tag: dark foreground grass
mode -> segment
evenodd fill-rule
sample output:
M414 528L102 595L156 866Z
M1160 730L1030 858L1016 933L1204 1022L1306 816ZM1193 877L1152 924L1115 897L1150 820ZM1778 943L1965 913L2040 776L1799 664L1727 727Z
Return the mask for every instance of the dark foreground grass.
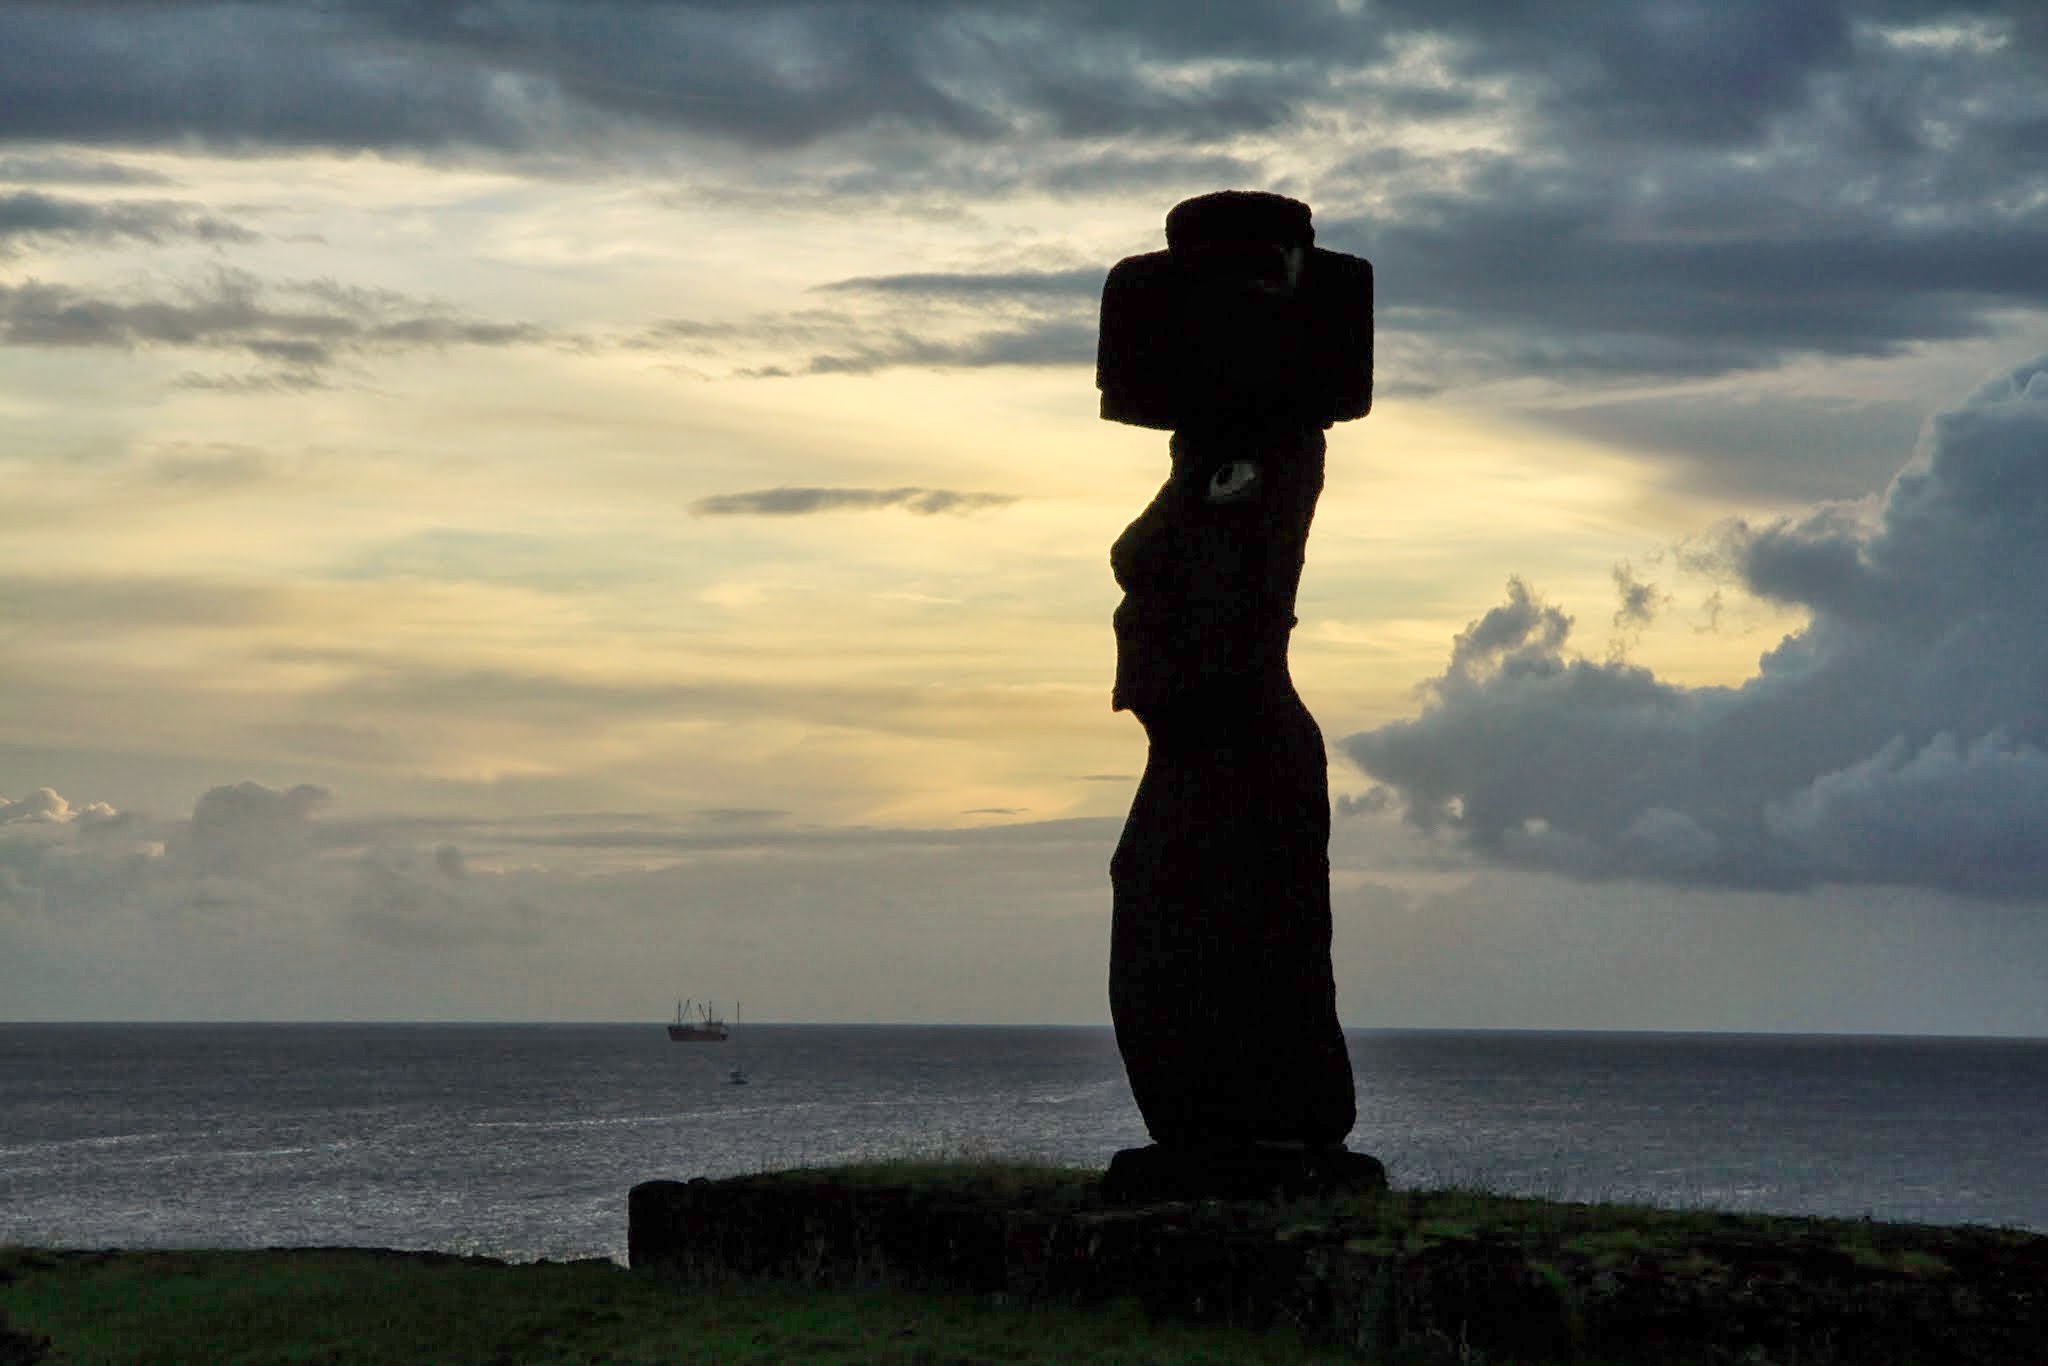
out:
M692 1289L602 1262L503 1264L490 1260L360 1249L61 1252L0 1248L0 1308L17 1338L48 1338L50 1363L631 1363L704 1362L733 1363L1301 1363L1345 1360L1340 1353L1304 1346L1295 1335L1153 1322L1129 1302L1096 1309L1016 1306L967 1296L757 1284ZM0 1328L0 1366L34 1360L30 1352L12 1357Z
M1406 1191L1322 1201L1185 1205L1125 1212L1101 1207L1095 1173L1009 1162L908 1159L759 1175L727 1182L766 1218L739 1231L749 1249L774 1241L776 1211L872 1208L977 1209L1087 1229L1106 1248L1127 1232L1165 1226L1165 1248L1225 1249L1255 1268L1267 1261L1324 1277L1326 1311L1358 1301L1351 1330L1320 1335L1359 1350L1305 1344L1291 1325L1269 1333L1181 1320L1170 1306L1179 1271L1150 1278L1156 1317L1130 1297L1089 1304L931 1291L959 1279L856 1255L854 1276L831 1275L823 1248L760 1281L713 1257L700 1283L600 1262L505 1264L487 1259L361 1249L87 1252L0 1248L0 1366L25 1366L27 1339L49 1339L48 1362L255 1363L1001 1362L1158 1363L1574 1363L1578 1366L1870 1366L1873 1362L2048 1363L2048 1238L2023 1232L1546 1201L1471 1191ZM1537 1339L1556 1344L1538 1351L1511 1344Z

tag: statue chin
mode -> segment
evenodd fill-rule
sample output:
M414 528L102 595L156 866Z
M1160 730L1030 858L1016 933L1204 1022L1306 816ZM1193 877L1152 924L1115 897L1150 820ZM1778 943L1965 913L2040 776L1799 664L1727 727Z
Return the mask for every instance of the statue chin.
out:
M1190 649L1184 629L1176 630L1174 621L1149 617L1128 597L1112 617L1117 646L1117 665L1112 694L1112 710L1133 712L1142 723L1178 698L1184 699L1199 689L1199 680L1184 668Z

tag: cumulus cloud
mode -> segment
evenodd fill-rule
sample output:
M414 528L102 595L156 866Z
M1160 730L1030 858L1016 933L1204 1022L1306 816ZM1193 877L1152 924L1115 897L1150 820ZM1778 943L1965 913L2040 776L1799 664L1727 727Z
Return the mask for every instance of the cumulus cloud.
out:
M131 818L103 801L75 804L53 789L44 786L15 799L0 796L0 910L45 908L52 893L67 904L76 889L118 880L122 867L141 853L154 852L156 846L136 843Z
M51 923L100 922L109 917L142 917L138 930L149 937L270 923L325 924L332 933L389 944L442 946L518 933L526 907L499 887L473 878L466 849L446 838L445 823L415 819L325 819L333 794L312 783L278 789L247 780L202 792L186 819L160 820L95 802L75 804L48 787L14 800L0 798L0 909L42 914Z
M962 514L1015 502L1015 496L985 492L968 492L910 486L886 489L808 487L779 487L706 497L691 504L692 513L701 516L792 516L841 511L858 511L897 508L919 515Z
M0 798L0 824L29 823L59 824L72 819L69 802L52 789L44 787L19 800Z
M250 781L211 789L197 800L188 826L170 843L169 854L185 869L199 876L249 877L304 858L311 848L310 816L329 801L330 793L315 785L300 785L281 792Z
M1751 592L1807 611L1810 622L1763 656L1756 675L1737 687L1683 688L1623 661L1594 662L1569 652L1570 617L1515 579L1506 600L1460 635L1419 716L1345 738L1342 752L1401 798L1408 819L1504 862L1594 877L1632 876L1690 883L1793 887L1825 882L1915 885L1996 897L2048 897L2048 601L2038 589L2048 578L2048 356L2004 374L1929 423L1921 451L1896 477L1873 514L1838 505L1762 525L1734 521L1715 533L1711 556Z

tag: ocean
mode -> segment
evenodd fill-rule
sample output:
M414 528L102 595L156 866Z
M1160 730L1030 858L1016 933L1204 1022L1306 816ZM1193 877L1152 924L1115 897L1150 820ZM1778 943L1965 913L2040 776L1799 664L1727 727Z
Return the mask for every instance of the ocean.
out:
M483 1254L515 1260L625 1256L625 1193L634 1183L875 1157L964 1152L1102 1166L1117 1149L1146 1142L1108 1029L745 1024L728 1044L672 1045L658 1022L632 1025L184 1024L0 1024L0 1243L77 1247L369 1245ZM1383 1158L1397 1187L1463 1184L1554 1198L2048 1229L2048 1172L2038 1141L2048 1126L2048 1041L1671 1034L1351 1031L1360 1113L1350 1146ZM749 1085L728 1084L733 1063L743 1063Z

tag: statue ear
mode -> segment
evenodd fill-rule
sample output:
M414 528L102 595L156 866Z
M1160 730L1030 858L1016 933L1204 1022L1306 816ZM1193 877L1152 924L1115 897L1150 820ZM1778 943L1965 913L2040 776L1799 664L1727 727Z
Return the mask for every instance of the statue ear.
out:
M1257 462L1243 459L1221 461L1210 474L1205 493L1205 501L1212 506L1247 501L1257 496L1263 475Z

